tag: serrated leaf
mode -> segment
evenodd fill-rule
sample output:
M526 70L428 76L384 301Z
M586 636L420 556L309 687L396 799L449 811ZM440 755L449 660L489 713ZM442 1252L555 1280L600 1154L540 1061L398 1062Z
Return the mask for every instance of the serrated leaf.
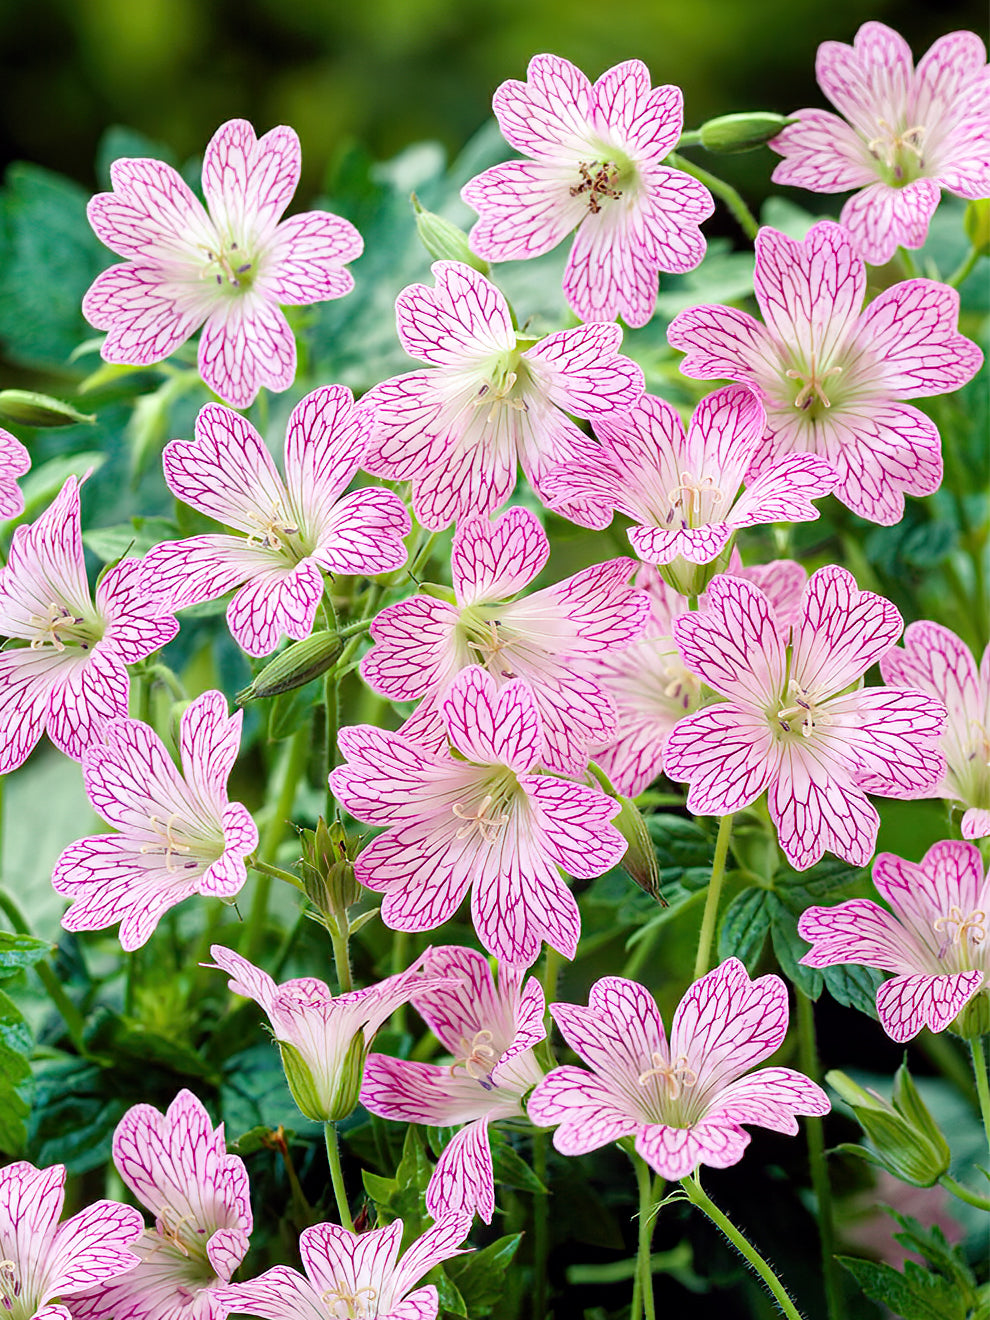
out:
M504 1293L505 1274L517 1251L522 1238L522 1233L503 1236L483 1249L446 1261L443 1269L456 1285L467 1308L464 1314L474 1318L488 1315Z
M930 1273L910 1261L906 1262L904 1274L887 1264L855 1258L839 1256L838 1260L854 1277L862 1290L867 1296L885 1306L902 1320L966 1320L968 1307L954 1283L940 1275Z
M801 965L799 959L807 953L808 945L797 932L797 918L781 901L775 894L770 894L770 929L772 945L781 970L788 979L810 999L817 1000L821 994L823 979L821 969Z
M876 1020L878 1016L876 1006L876 993L885 978L882 971L853 964L844 964L821 969L826 988L837 1002L861 1012Z
M27 935L0 931L0 981L6 980L20 971L41 961L53 948L50 942Z
M952 1279L963 1293L968 1294L970 1306L975 1305L975 1277L970 1269L960 1248L948 1242L943 1231L938 1225L924 1226L911 1216L902 1214L889 1207L884 1207L900 1227L900 1231L893 1234L894 1238L909 1250L921 1255L933 1268L947 1278Z
M722 918L718 936L718 953L720 960L733 956L741 960L749 972L753 972L761 956L771 921L771 895L767 890L757 887L750 887L735 896Z
M655 846L662 880L679 878L671 873L673 869L703 868L710 872L714 851L714 841L696 821L670 813L656 813L646 818L647 827Z
M865 869L851 866L840 859L828 857L802 873L783 869L774 878L774 888L789 906L802 910L825 897L853 889L862 879Z

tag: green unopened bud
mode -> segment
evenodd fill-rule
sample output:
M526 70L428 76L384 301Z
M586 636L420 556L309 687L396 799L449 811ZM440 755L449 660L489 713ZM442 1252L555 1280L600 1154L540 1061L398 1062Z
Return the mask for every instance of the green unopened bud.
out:
M708 151L724 154L740 153L756 149L765 144L792 121L772 112L747 112L719 116L704 123L700 129L700 144Z
M56 428L82 423L93 424L96 420L95 415L81 413L70 404L40 393L16 389L0 390L0 418L6 422L36 428Z
M422 207L414 192L411 199L415 210L417 230L423 245L435 260L453 260L467 264L486 276L490 274L490 264L471 251L466 233L451 221Z
M420 593L446 602L452 604L456 604L456 594L452 587L442 584L427 582L419 583L418 589Z
M950 1030L956 1035L968 1040L976 1039L990 1033L990 995L986 989L981 989L964 1007L950 1025Z
M300 1050L289 1042L278 1041L285 1075L291 1093L299 1109L306 1117L319 1122L339 1121L349 1116L358 1104L367 1050L363 1031L359 1031L352 1039L342 1063L335 1076L318 1078Z
M333 919L359 902L363 894L362 886L355 879L353 862L357 849L357 840L349 841L339 821L328 824L321 816L314 831L306 829L300 831L300 839L303 852L303 881L306 894L313 906L326 917Z
M931 1187L949 1170L950 1150L941 1132L921 1098L905 1064L896 1073L892 1103L859 1086L843 1073L834 1070L826 1074L826 1081L853 1110L873 1149L846 1145L839 1148L856 1154L885 1169L900 1180L919 1187Z
M343 649L343 643L335 632L321 631L289 646L267 665L253 680L251 684L236 695L236 703L243 704L252 700L270 698L300 687L326 672L339 657Z
M990 255L990 198L984 198L969 202L964 215L964 227L973 249L982 255Z
M655 849L644 818L631 799L617 792L601 769L593 761L589 766L589 776L609 795L613 797L620 803L621 811L611 822L627 842L627 849L621 860L620 864L634 882L655 900L666 906L660 890L659 869Z

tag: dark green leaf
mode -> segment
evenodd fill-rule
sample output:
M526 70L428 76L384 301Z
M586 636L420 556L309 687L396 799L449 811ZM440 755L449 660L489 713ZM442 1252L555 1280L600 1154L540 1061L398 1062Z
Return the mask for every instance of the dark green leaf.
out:
M215 1067L184 1042L125 1019L107 1008L102 1008L91 1019L86 1030L86 1044L92 1053L113 1061L115 1066L145 1070L150 1066L173 1072L180 1076L204 1079L215 1086L219 1086L220 1079Z
M504 1292L506 1272L516 1253L523 1234L517 1233L500 1238L483 1249L447 1261L443 1269L456 1285L467 1308L464 1314L473 1318L487 1316Z
M179 534L175 523L168 519L159 517L144 518L135 516L130 522L108 527L92 529L83 533L83 544L105 563L112 563L125 556L141 557L154 546L166 540L173 539Z
M812 1000L817 1000L821 993L823 982L821 969L801 965L799 960L808 952L808 943L797 933L797 918L774 893L768 897L771 901L771 938L775 955L783 973L793 984Z
M35 1083L28 1130L28 1148L32 1161L39 1166L63 1162L71 1173L82 1173L109 1161L113 1130L132 1100L109 1089L106 1070L73 1056L55 1060L44 1060L35 1064Z
M0 931L0 982L42 960L53 949L50 942L27 935Z
M710 871L714 850L713 840L705 830L693 820L671 813L658 813L647 817L647 826L657 851L658 862L662 873L676 867L680 869L700 867Z
M490 1127L489 1132L492 1149L495 1184L503 1185L535 1194L545 1194L547 1189L529 1166L508 1142L503 1134Z
M771 901L773 897L767 890L757 887L750 887L737 894L730 904L722 919L718 936L718 953L720 960L732 956L739 958L752 973L760 958L770 926L772 913Z
M825 984L829 992L836 1001L877 1019L876 992L885 977L881 971L852 964L845 964L821 969Z
M782 868L775 877L774 888L789 906L799 912L827 896L852 890L864 877L864 868L856 868L837 858L827 857L804 872L796 872Z
M902 1320L966 1320L968 1308L966 1300L954 1283L940 1275L932 1274L910 1261L906 1261L904 1274L887 1264L860 1259L839 1256L838 1260L854 1277L865 1294L886 1307Z
M975 1305L975 1278L966 1261L961 1248L948 1242L941 1228L936 1225L926 1227L910 1216L902 1214L888 1207L888 1212L900 1226L900 1231L893 1235L904 1247L922 1256L934 1269L947 1278L952 1279L963 1293L969 1295L971 1305Z
M22 1091L32 1075L28 1058L33 1047L32 1035L19 1009L7 995L0 991L0 1151L10 1155L22 1153L26 1135L24 1120L30 1110Z
M310 719L313 707L322 699L323 687L323 678L318 678L301 687L281 694L272 699L269 709L268 738L274 742L290 737Z

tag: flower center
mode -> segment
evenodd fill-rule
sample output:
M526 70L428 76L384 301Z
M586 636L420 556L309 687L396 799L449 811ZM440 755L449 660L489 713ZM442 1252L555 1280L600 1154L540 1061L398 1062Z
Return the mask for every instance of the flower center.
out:
M933 929L938 934L944 933L946 938L937 956L942 959L950 946L977 945L983 943L987 934L986 923L987 919L985 911L977 909L965 916L959 906L953 905L946 916L937 918L933 923Z
M867 143L867 150L883 167L891 184L904 184L919 176L925 167L924 144L926 131L924 125L916 125L897 131L883 118L877 120L877 135Z
M79 626L87 623L83 617L75 615L60 602L53 601L48 604L47 615L29 615L29 623L40 630L39 634L30 641L30 650L38 650L50 645L60 652L64 652L67 645L77 645L83 650L88 650L95 639L89 626Z
M189 870L199 865L198 861L184 862L181 868L172 862L175 855L188 856L194 851L190 845L180 842L173 831L173 825L182 819L179 813L173 812L164 824L155 814L148 817L150 828L161 840L161 844L142 844L138 851L143 855L164 855L166 868L169 873L174 873L180 869Z
M486 424L494 421L501 409L506 407L523 412L528 412L528 405L522 391L528 378L527 368L521 361L522 354L518 347L497 355L487 380L483 381L470 403L473 408L487 407Z
M321 1302L333 1308L331 1313L335 1320L366 1320L376 1314L377 1290L370 1286L356 1287L352 1292L346 1284L340 1284L337 1288L325 1290L321 1295Z
M454 816L465 822L455 833L455 839L467 839L477 829L484 841L491 844L498 840L502 827L509 821L509 816L496 811L489 815L489 811L495 801L494 793L486 793L476 805L476 810L472 811L462 802L453 803L452 809Z
M300 528L290 521L284 512L280 503L276 503L267 522L260 515L252 515L252 519L261 530L248 534L247 543L265 549L280 551L294 548L288 544L291 538L299 535Z
M680 1097L683 1089L692 1087L698 1082L697 1074L688 1064L687 1056L681 1055L669 1063L665 1063L661 1054L655 1051L651 1053L652 1067L639 1074L637 1084L645 1087L652 1078L657 1077L666 1091L668 1100L675 1101Z
M12 1311L16 1300L21 1291L17 1276L17 1270L14 1260L4 1259L0 1261L0 1301L6 1310Z
M793 679L788 682L787 696L792 704L780 706L776 712L776 718L784 732L792 733L794 721L800 720L800 731L803 737L808 738L819 728L828 726L831 722L830 716L818 708L819 698L817 694L805 690Z
M622 196L622 192L617 186L620 180L621 174L619 165L613 162L594 160L590 162L581 162L579 166L580 183L570 187L569 192L572 197L586 196L590 213L596 215L601 211L603 198L616 200Z
M215 250L203 245L199 245L206 258L199 278L209 280L221 287L228 286L240 290L250 288L254 278L253 263L247 253L234 241Z
M463 1067L468 1076L477 1081L487 1092L495 1088L490 1074L499 1054L493 1046L494 1035L489 1029L478 1030L470 1041L466 1037L462 1037L460 1043L461 1053L449 1067L448 1072L452 1077L458 1067Z
M810 366L787 370L785 374L788 378L800 383L800 387L793 401L794 408L806 412L811 410L813 416L817 411L817 405L828 410L832 405L825 391L825 386L830 377L842 375L843 367L834 366L821 371L816 362L816 355L811 353Z
M715 486L713 477L709 474L699 478L687 471L681 471L679 484L668 491L666 497L670 507L665 519L668 526L678 517L682 528L697 527L707 522L715 507L723 501L725 497L722 491ZM705 496L709 502L705 507Z

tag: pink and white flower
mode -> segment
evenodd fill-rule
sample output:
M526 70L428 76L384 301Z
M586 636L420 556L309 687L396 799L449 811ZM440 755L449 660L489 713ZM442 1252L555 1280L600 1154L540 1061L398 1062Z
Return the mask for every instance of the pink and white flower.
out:
M127 667L173 640L179 624L148 589L139 560L123 559L100 578L93 600L86 576L80 522L79 482L70 476L55 500L33 525L16 528L7 564L0 571L0 634L26 644L0 652L0 774L20 767L46 729L55 747L77 761L100 735L107 721L127 716L129 685Z
M354 407L351 392L343 386L328 386L308 394L291 412L285 437L284 481L260 435L246 419L221 405L207 404L198 414L193 441L174 440L165 448L163 460L167 484L177 498L242 534L210 534L158 545L144 559L146 575L174 610L219 597L239 587L227 610L228 625L236 641L251 656L262 656L274 649L282 635L299 640L310 635L324 587L323 573L371 575L396 569L405 562L410 519L398 496L379 487L367 487L343 495L362 462L368 442L368 412Z
M0 519L10 519L19 516L24 510L24 498L16 480L29 471L31 464L30 455L24 445L5 429L0 428Z
M426 1211L435 1219L449 1213L478 1214L489 1224L495 1211L494 1172L487 1125L501 1118L524 1117L523 1098L544 1075L532 1048L545 1038L543 991L535 976L524 980L521 969L500 964L497 987L487 960L475 950L457 945L433 949L424 962L426 973L446 978L443 984L415 994L412 1003L454 1061L446 1065L403 1060L373 1053L368 1056L360 1100L370 1112L398 1122L461 1127L440 1157L426 1192Z
M362 253L363 241L350 222L327 212L305 212L279 222L295 191L300 176L300 145L295 131L283 125L258 138L249 122L236 118L219 127L206 149L201 176L206 209L173 167L151 158L119 159L111 165L112 192L95 195L88 205L90 223L103 244L127 260L102 271L83 299L83 313L93 326L109 332L100 352L107 361L140 365L163 361L203 326L198 352L199 370L205 384L233 407L248 408L262 385L279 392L291 386L296 372L296 341L279 305L303 305L341 297L353 288L353 277L343 267Z
M58 1221L63 1207L66 1170L60 1165L39 1169L25 1161L15 1161L0 1170L0 1311L7 1320L74 1320L78 1294L135 1267L139 1259L132 1248L143 1227L140 1213L134 1208L105 1200L98 1201L59 1225ZM72 1303L72 1316L67 1306L58 1303L59 1298Z
M431 1284L416 1288L418 1281L438 1263L463 1253L457 1249L469 1232L471 1219L453 1215L443 1217L398 1258L404 1226L400 1219L385 1227L358 1234L329 1222L306 1228L300 1236L299 1249L306 1276L287 1266L276 1266L254 1280L224 1288L221 1298L228 1311L269 1320L336 1320L343 1317L359 1317L363 1320L436 1320L439 1304L437 1289Z
M981 350L957 331L959 296L951 287L926 279L907 280L883 291L863 310L866 282L865 267L844 227L821 221L802 242L766 227L757 234L754 285L764 324L736 308L706 305L677 315L667 331L670 344L686 353L680 369L691 378L736 380L759 392L766 410L768 444L759 464L793 453L815 453L827 459L837 473L836 496L861 517L883 524L897 523L904 513L904 493L922 497L938 489L942 475L939 432L927 415L903 401L956 390L974 376L983 360Z
M990 972L990 942L987 938L990 907L990 878L985 877L981 856L976 845L947 839L933 845L918 865L889 853L879 854L873 868L873 882L892 912L867 899L855 899L830 907L811 907L800 916L798 933L814 946L800 961L814 968L853 963L896 973L877 990L876 1005L882 1028L897 1042L908 1041L926 1026L935 1033L945 1030L985 983Z
M365 725L342 729L338 744L349 762L331 772L330 785L339 802L359 820L388 828L361 851L355 864L355 876L368 888L384 894L381 917L391 929L414 931L433 929L450 919L471 888L473 921L482 944L501 961L525 968L537 959L542 939L569 958L574 956L581 928L577 905L558 868L577 878L592 878L610 869L624 854L627 842L609 822L620 810L618 803L597 789L536 773L544 742L540 718L527 683L516 679L500 689L491 675L475 665L460 672L440 705L451 751L434 752L395 733Z
M446 736L439 708L457 672L480 661L500 687L519 677L527 682L541 720L544 739L540 762L550 773L579 774L587 765L588 749L608 743L614 735L616 715L609 697L580 662L597 655L619 655L641 633L649 611L649 598L627 585L635 561L620 558L585 569L553 586L513 600L543 569L550 554L549 542L534 513L514 506L492 523L475 517L461 522L454 535L451 562L455 603L421 593L382 610L371 625L375 646L363 658L360 671L371 688L397 701L420 700L420 704L401 729L405 736L438 751Z
M643 326L652 316L658 291L658 271L682 273L700 265L706 247L698 225L715 211L710 193L697 180L662 163L678 141L683 127L683 99L680 89L670 84L651 89L649 69L636 59L612 67L593 84L569 61L546 53L530 60L526 82L507 80L495 91L493 108L506 142L529 158L496 165L469 182L460 194L480 215L470 235L472 250L491 261L525 259L546 253L577 230L564 276L563 291L574 312L584 321L612 320L620 314L631 327Z
M198 697L182 714L179 743L183 771L177 769L162 742L149 726L135 719L113 720L105 728L101 740L83 753L83 775L87 795L96 812L120 832L81 839L62 852L51 879L55 890L73 900L61 923L66 930L99 930L120 921L120 943L125 950L137 949L147 941L164 912L195 893L229 899L246 883L245 857L257 847L258 832L245 806L227 801L227 781L239 749L242 711L228 718L226 699L215 690Z
M435 290L418 283L403 290L395 303L399 338L409 355L427 363L428 368L377 384L365 398L376 414L364 467L375 476L412 481L414 509L422 525L435 530L471 515L486 515L504 504L514 489L519 464L539 495L545 471L570 457L585 437L566 413L595 418L632 407L644 389L642 370L617 352L623 334L615 324L595 324L564 330L536 341L516 333L509 308L499 289L471 267L454 262L434 263Z
M978 670L972 654L956 634L936 622L922 621L909 624L905 632L903 648L894 648L881 659L880 666L884 681L901 687L917 689L939 699L948 709L948 723L940 744L948 765L943 779L933 792L966 805L960 826L964 839L990 837L990 645L985 650Z
M684 1179L702 1164L723 1169L740 1161L750 1138L742 1125L755 1124L793 1136L798 1130L796 1115L823 1115L831 1107L825 1094L812 1080L790 1068L770 1067L742 1076L782 1045L788 1026L787 990L781 978L770 975L751 981L742 963L732 957L690 987L675 1012L669 1042L655 1000L641 984L618 977L604 977L592 987L588 1007L556 1003L549 1009L564 1039L592 1071L568 1065L552 1070L534 1091L527 1106L531 1120L542 1126L558 1125L552 1141L564 1155L580 1155L632 1136L636 1151L662 1178Z
M866 670L891 649L903 629L900 615L887 599L858 590L850 572L829 565L811 576L789 642L764 593L743 579L719 575L708 588L708 611L676 618L672 628L685 665L726 700L690 715L675 726L664 751L667 776L690 783L687 809L703 816L733 813L754 802L765 791L784 855L800 871L816 862L827 849L855 865L866 865L873 853L880 820L866 793L908 798L930 793L944 772L944 761L936 745L945 723L945 706L916 690L856 687Z
M877 265L890 260L898 246L915 249L923 244L942 189L970 200L990 196L990 84L984 44L973 32L957 31L939 38L914 70L910 48L900 35L880 22L869 22L860 27L853 46L831 40L820 45L815 67L819 85L843 118L828 111L806 108L794 112L794 120L768 144L785 158L775 168L772 181L827 194L858 190L844 205L840 216L865 260Z
M228 1314L219 1293L246 1255L253 1223L247 1171L239 1156L227 1154L223 1123L214 1129L204 1105L188 1090L181 1090L164 1114L148 1104L135 1105L126 1112L114 1133L113 1160L122 1179L136 1197L155 1217L154 1229L145 1229L132 1247L140 1261L136 1269L72 1301L72 1320L205 1320L223 1320Z

